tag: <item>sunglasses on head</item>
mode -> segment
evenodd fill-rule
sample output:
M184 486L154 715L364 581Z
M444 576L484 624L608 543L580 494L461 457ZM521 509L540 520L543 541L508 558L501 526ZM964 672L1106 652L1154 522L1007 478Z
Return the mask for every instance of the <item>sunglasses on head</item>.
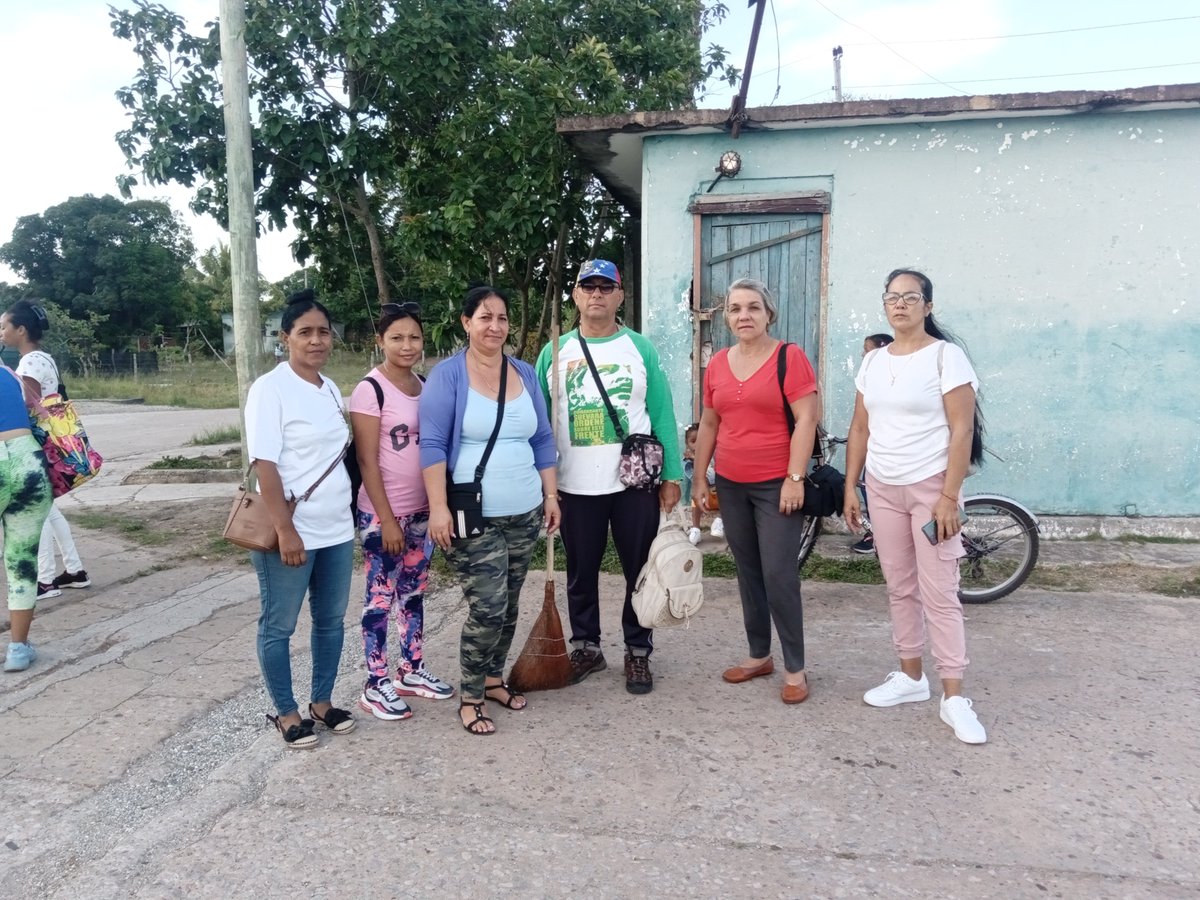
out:
M414 317L419 317L421 312L420 304L412 301L403 303L386 303L381 306L381 313L388 315L408 315Z

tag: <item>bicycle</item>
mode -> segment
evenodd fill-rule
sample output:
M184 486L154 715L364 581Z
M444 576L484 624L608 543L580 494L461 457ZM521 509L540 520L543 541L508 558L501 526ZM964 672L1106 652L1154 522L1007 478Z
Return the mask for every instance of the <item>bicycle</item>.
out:
M1024 583L1035 566L1039 555L1039 524L1036 515L1016 499L997 494L978 494L965 497L964 505L968 518L960 533L967 553L960 561L960 600L964 603L979 604L991 602L1012 593ZM798 560L798 569L804 567L824 526L822 517L806 517ZM847 439L823 434L818 437L813 459L817 465L831 461L836 446L846 444ZM870 534L870 523L863 517L864 533Z

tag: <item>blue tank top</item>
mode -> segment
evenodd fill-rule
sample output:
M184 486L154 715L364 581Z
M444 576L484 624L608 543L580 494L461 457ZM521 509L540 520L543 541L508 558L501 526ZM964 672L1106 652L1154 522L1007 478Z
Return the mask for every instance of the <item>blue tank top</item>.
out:
M6 431L24 428L28 429L30 425L29 415L24 402L22 386L17 377L6 365L0 373L0 431Z

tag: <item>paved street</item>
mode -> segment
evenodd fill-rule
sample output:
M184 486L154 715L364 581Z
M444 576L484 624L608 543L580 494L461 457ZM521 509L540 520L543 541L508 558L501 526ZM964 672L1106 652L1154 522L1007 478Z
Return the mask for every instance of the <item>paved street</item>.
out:
M609 670L566 690L534 695L523 713L494 709L498 734L476 739L458 727L454 701L416 701L413 719L387 723L360 715L358 731L306 753L288 752L261 715L268 710L253 652L258 584L248 564L196 562L160 570L153 549L135 548L112 534L76 529L95 586L44 603L33 627L41 658L32 669L0 679L0 800L2 804L1 897L688 897L1200 897L1200 776L1195 763L1200 727L1195 665L1198 601L1147 594L1020 592L995 604L968 608L969 692L990 736L986 746L961 745L939 718L936 700L879 711L860 699L893 665L882 587L813 583L804 588L811 700L793 708L779 703L780 675L738 686L724 684L718 674L745 653L735 582L710 580L704 610L688 627L657 633L653 694L635 698L622 686L617 579L605 575L603 621ZM65 511L120 502L146 509L171 499L225 504L231 485L119 485L120 477L208 429L236 422L236 413L96 406L84 409L89 433L108 458L103 476L63 502ZM457 682L457 637L464 613L460 592L444 583L427 598L426 657L432 669ZM337 702L352 705L364 672L357 626L361 573L352 588ZM541 602L545 574L530 573L516 649ZM1151 549L1164 566L1194 561L1194 544ZM297 697L307 695L306 649L296 650ZM1046 549L1047 556L1095 553L1090 544ZM565 586L559 574L556 595L565 614Z

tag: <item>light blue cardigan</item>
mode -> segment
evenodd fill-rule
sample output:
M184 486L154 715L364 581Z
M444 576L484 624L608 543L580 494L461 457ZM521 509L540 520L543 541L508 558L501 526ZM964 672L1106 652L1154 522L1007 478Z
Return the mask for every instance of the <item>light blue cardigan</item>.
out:
M423 469L442 462L446 463L448 473L453 471L457 460L469 386L464 350L434 367L423 388L419 403L420 425L420 464ZM556 466L556 449L544 397L534 368L521 360L506 357L516 368L533 405L537 419L537 429L530 439L536 469L541 470Z

